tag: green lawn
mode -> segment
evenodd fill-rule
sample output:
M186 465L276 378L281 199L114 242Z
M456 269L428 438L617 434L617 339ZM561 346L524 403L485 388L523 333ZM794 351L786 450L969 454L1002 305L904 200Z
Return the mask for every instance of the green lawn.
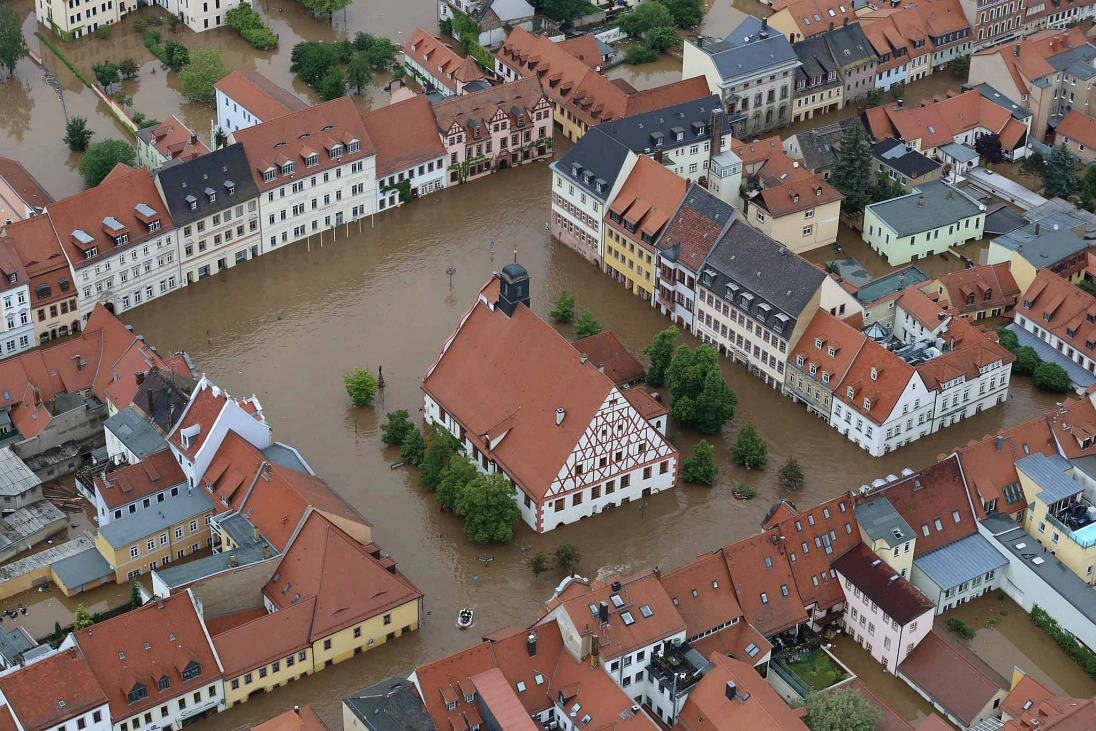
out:
M834 663L828 655L820 650L813 653L796 663L786 662L791 671L813 691L821 691L844 679L846 675L844 671Z

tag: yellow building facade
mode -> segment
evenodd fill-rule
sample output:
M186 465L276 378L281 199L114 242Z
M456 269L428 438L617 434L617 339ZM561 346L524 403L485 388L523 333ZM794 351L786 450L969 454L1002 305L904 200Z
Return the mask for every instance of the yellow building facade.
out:
M210 520L215 513L212 503L202 493L181 496L100 527L96 540L96 547L113 569L116 582L123 583L207 548L211 545Z
M605 272L629 289L632 293L649 302L654 295L655 259L653 247L649 247L628 237L624 232L611 225L606 227L604 242L605 246L604 264Z
M313 673L314 669L312 646L307 646L301 649L265 664L246 670L226 679L225 695L228 707L244 703L254 694L260 692L267 692Z
M1090 585L1096 584L1096 527L1091 526L1075 531L1063 523L1059 516L1073 503L1081 500L1082 486L1067 475L1073 471L1063 472L1062 480L1054 479L1053 484L1043 475L1036 481L1034 471L1028 471L1018 462L1017 470L1029 507L1024 514L1023 524L1027 532L1078 576ZM1066 495L1066 490L1070 490L1076 486L1075 494Z
M347 660L359 653L367 651L398 637L404 633L418 629L421 606L421 598L416 598L373 617L340 630L313 643L312 650L316 670Z

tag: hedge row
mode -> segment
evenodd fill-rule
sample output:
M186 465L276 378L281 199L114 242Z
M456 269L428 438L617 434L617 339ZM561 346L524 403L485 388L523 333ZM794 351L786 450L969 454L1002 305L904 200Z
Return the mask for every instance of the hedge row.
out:
M69 60L52 42L51 40L36 30L34 35L56 55L85 86L92 89L92 84Z
M1096 655L1080 643L1070 634L1061 628L1057 621L1044 610L1037 605L1033 605L1030 615L1032 623L1046 632L1064 653L1072 659L1092 678L1096 678Z

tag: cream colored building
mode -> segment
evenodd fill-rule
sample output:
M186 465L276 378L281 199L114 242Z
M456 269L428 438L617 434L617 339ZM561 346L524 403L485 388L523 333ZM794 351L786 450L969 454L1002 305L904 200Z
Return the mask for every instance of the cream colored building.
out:
M764 189L747 202L744 213L745 220L753 227L782 244L795 253L801 253L834 243L837 238L842 195L819 178L815 178Z
M210 518L216 512L212 501L198 490L188 495L177 497L160 504L157 509L144 510L101 526L96 539L96 547L114 571L116 581L121 584L207 548L210 544Z
M137 0L36 0L35 11L38 22L48 27L58 36L65 40L83 37L93 32L101 26L115 24L124 18L128 12L138 7Z

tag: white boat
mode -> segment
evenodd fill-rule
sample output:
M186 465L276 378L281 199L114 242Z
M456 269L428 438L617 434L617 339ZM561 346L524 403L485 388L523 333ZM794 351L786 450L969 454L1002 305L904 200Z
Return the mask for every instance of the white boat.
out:
M462 608L459 612L456 622L456 626L460 629L468 629L473 625L474 611L470 608Z

